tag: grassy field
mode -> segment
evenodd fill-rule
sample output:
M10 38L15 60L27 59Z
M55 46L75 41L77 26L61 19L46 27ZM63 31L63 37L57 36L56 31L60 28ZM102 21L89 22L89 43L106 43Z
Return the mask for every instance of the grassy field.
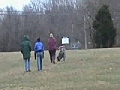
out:
M20 52L8 53L0 53L0 90L120 90L120 49L116 48L118 49L103 49L93 50L95 49L89 50L77 50L67 51L67 57L66 62L62 61L54 65L50 63L48 52L45 52L45 56L43 65L43 71L39 72L37 70L36 66L36 62L34 59L33 54L32 52L31 64L31 68L32 72L25 73L24 70L22 56Z

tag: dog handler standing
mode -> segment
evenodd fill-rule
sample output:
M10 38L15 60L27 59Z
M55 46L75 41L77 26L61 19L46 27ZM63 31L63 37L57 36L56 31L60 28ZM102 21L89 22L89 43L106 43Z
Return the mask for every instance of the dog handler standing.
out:
M51 63L55 64L56 51L57 47L56 46L56 40L51 32L50 37L48 40L48 48L50 57Z

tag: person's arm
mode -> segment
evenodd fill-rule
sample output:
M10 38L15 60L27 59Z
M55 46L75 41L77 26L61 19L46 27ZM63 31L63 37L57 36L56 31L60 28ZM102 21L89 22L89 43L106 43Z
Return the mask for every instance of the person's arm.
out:
M42 43L42 49L44 53L44 45Z
M23 49L22 43L20 46L21 53L23 54L23 52L22 47Z
M36 61L36 44L35 42L34 49L34 57Z
M37 49L37 44L35 42L34 49L34 53L36 53Z
M55 37L54 40L55 46L56 44L57 43Z
M57 49L57 43L55 37L54 40L55 49Z
M31 52L31 43L29 41L29 48Z
M49 38L48 41L48 49L49 51L50 40Z
M44 46L42 42L42 48L43 54L42 58L44 58Z

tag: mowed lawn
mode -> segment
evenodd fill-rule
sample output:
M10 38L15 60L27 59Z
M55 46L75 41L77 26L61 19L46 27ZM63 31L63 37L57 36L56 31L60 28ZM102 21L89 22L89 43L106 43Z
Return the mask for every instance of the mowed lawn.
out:
M86 50L69 50L67 51L67 55L66 62L62 61L54 65L50 63L49 56L47 50L45 53L45 57L43 63L43 71L39 72L37 70L36 65L36 61L35 61L33 56L33 52L32 51L31 66L31 72L25 73L24 70L22 56L20 52L8 53L0 53L0 90L120 90L120 50L119 48L113 49L100 49L94 50L96 49Z

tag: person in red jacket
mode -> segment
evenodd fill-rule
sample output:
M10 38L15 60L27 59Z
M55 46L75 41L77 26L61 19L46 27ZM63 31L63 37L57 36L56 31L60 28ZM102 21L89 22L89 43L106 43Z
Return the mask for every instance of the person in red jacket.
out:
M56 51L57 47L56 46L56 40L51 32L50 37L48 40L48 48L50 57L51 63L55 64Z

